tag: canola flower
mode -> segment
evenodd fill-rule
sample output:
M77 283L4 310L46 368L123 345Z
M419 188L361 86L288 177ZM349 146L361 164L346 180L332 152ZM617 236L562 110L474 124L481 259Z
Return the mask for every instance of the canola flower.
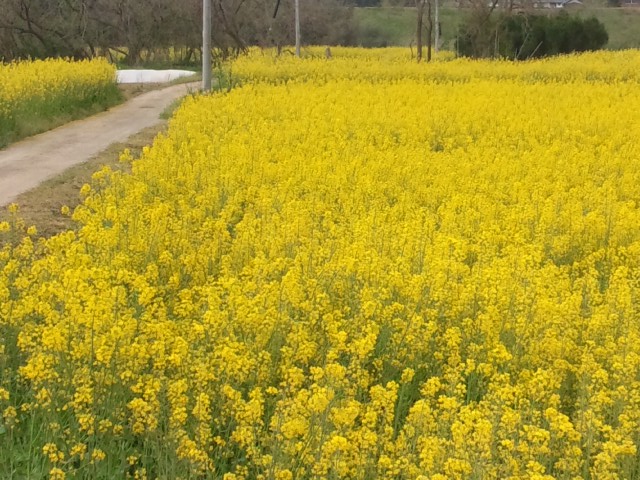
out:
M272 49L252 49L247 56L241 57L233 63L233 72L239 82L254 82L283 83L303 80L317 82L341 79L362 80L367 82L382 83L401 81L408 79L433 83L465 83L479 79L495 81L514 80L529 84L551 83L596 82L614 83L625 82L638 83L640 76L640 54L639 50L602 51L561 56L523 62L474 60L455 58L453 52L443 51L434 56L434 62L417 64L414 52L406 48L391 48L365 49L341 47L331 47L332 59L324 59L324 49L315 47L306 49L304 53L311 61L300 62L289 52L279 55Z
M95 108L96 105L106 107L112 104L120 97L115 81L115 67L103 59L80 61L72 61L61 59L23 61L0 65L0 148L12 140L23 135L23 130L34 130L34 124L44 124L57 118L72 116L80 110Z
M640 477L640 209L640 91L634 79L610 83L592 78L620 75L618 58L633 59L634 51L561 58L533 65L550 75L537 83L524 73L496 81L493 73L506 63L468 62L469 68L486 74L452 83L394 76L405 67L354 58L350 64L314 59L271 65L270 79L287 78L296 67L301 76L286 82L251 82L228 92L186 100L163 135L135 161L126 151L121 161L133 163L131 175L102 169L82 191L87 199L73 214L79 230L36 242L31 235L0 251L0 409L1 413L0 472L55 478L374 479L631 479ZM440 67L454 78L462 66L449 61ZM18 234L16 220L0 226L5 236ZM572 76L550 80L555 68ZM601 69L608 55L610 72Z

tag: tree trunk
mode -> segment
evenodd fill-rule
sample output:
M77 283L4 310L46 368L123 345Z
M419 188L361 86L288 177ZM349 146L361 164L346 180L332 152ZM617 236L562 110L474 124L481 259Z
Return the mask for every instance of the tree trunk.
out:
M423 53L423 40L422 36L423 24L423 19L425 3L425 0L416 0L417 16L417 28L416 32L417 52L417 62L420 63L422 59Z
M428 44L427 53L427 62L430 62L432 58L432 36L433 26L432 11L432 7L431 0L427 0L428 2L428 12L427 10L428 18L428 37L427 46Z
M300 20L300 9L299 0L295 0L295 47L296 57L300 58L301 54L301 43Z

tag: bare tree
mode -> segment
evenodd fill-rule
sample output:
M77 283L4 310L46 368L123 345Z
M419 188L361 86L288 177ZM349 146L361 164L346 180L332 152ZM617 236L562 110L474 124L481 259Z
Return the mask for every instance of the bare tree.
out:
M198 61L202 54L201 43L202 0L0 0L0 56L8 60L20 57L70 56L78 58L113 54L112 58L130 64L154 62L165 63L179 56L178 61ZM215 49L223 57L243 52L251 45L267 46L293 44L295 37L293 0L212 0L214 28L212 42ZM301 26L306 42L322 44L343 44L351 40L350 10L343 5L343 0L300 0ZM276 18L273 13L276 2L280 3Z
M0 27L3 37L12 38L7 42L15 49L25 51L27 55L40 56L54 56L58 52L64 52L65 56L80 57L85 56L86 42L82 39L84 22L83 11L79 6L80 0L61 0L57 1L47 0L1 0L0 9L4 14L0 18ZM62 11L67 12L63 17Z
M424 14L426 8L428 25L427 32L427 61L430 62L432 55L432 37L433 25L431 0L415 0L416 10L417 14L416 32L417 60L419 64L423 58L423 51L424 43L423 39L424 21Z

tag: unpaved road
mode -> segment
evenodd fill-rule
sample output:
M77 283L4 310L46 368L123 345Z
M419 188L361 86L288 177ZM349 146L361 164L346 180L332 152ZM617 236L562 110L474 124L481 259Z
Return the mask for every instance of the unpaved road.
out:
M72 166L87 161L114 143L123 141L142 130L162 122L160 116L165 109L178 99L199 89L200 84L195 82L176 85L145 93L107 111L85 119L72 122L50 131L28 138L0 151L0 206L9 204L20 194L27 191Z

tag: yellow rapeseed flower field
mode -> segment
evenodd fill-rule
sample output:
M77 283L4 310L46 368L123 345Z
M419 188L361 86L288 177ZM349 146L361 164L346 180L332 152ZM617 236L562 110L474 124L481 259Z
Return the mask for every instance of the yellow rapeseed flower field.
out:
M103 59L80 61L72 61L61 59L23 61L0 65L0 148L13 140L41 130L59 117L72 118L81 110L90 110L97 107L105 108L119 100L119 93L115 81L115 67Z
M480 79L496 81L517 80L526 84L587 82L599 81L611 83L637 81L640 77L640 56L636 50L595 52L589 54L558 56L530 62L492 61L453 59L452 52L440 52L428 67L417 63L411 50L404 48L363 49L339 47L331 47L332 59L325 59L324 49L310 48L305 51L306 56L313 61L299 62L288 52L279 56L275 50L252 49L248 56L242 57L233 64L233 72L239 80L249 82L264 81L272 83L286 83L293 80L319 81L353 79L361 79L372 83L401 81L409 79L434 83L464 83Z
M133 163L131 175L102 169L82 191L85 201L73 214L79 229L42 241L29 235L0 249L0 478L316 479L640 479L640 52L597 53L519 64L457 60L418 65L384 52L335 52L333 58L279 59L258 51L232 65L244 85L230 91L186 100L163 135L136 160L125 151L121 161ZM19 235L18 219L0 226L6 239Z

